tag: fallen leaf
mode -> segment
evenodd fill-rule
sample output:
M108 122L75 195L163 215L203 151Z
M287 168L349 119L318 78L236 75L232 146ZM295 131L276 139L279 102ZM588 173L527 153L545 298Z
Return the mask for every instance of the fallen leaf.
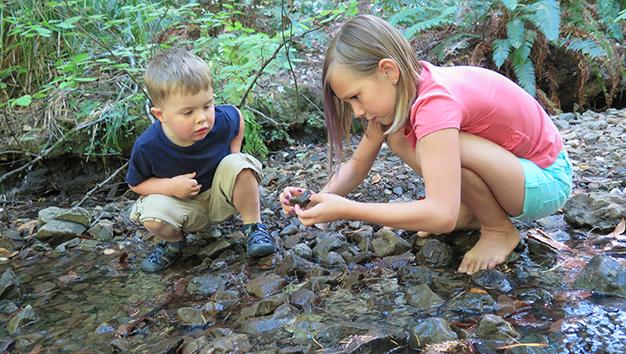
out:
M565 252L570 253L575 253L573 249L563 243L553 239L546 233L542 230L538 229L532 229L528 231L528 236L549 246L554 249Z
M379 175L378 173L373 176L372 177L371 182L372 186L374 184L376 184L380 182L382 178L380 174Z
M33 235L37 226L38 222L38 220L32 220L20 225L17 227L17 231L23 236L28 236Z
M558 302L571 302L569 303L577 302L580 300L586 299L592 296L592 292L585 290L571 290L573 291L568 291L556 294L553 299Z
M624 219L625 218L622 218L620 223L618 223L618 224L614 230L614 231L607 235L607 236L616 237L623 234L626 230L626 223Z
M487 294L488 292L483 289L479 288L472 288L467 291L471 293L483 294Z

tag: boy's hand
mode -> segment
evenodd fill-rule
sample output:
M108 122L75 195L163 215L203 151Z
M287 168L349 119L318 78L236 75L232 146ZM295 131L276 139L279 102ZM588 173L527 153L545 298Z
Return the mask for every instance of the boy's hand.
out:
M188 199L194 196L198 195L201 189L202 185L197 182L194 178L196 176L196 172L193 172L181 175L170 178L171 182L171 194L176 197L180 199Z
M291 199L298 197L306 193L311 193L307 190L302 188L294 187L286 187L283 191L279 196L279 200L285 215L295 215L294 210L294 205L296 204L291 203ZM310 203L305 206L310 206Z

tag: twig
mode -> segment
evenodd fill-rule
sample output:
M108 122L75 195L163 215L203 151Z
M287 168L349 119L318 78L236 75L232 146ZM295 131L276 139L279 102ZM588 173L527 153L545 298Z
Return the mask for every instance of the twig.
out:
M110 175L104 180L96 185L96 186L86 193L84 197L77 203L72 207L77 207L79 206L94 193L101 188L106 184L120 172L128 166L128 162L126 162L119 168Z
M279 122L260 111L253 108L247 105L245 105L242 107L251 111L253 111L252 112L261 116L268 121L273 125L277 127L289 127L289 125L288 124Z
M294 86L296 93L296 118L298 118L300 114L299 99L299 92L298 85L297 76L293 67L289 53L289 44L285 44L285 53L289 67L289 70L292 75L294 82ZM284 0L281 0L281 33L284 43L285 41L285 22L286 12L284 6ZM293 34L293 25L290 20L289 26L290 38Z
M260 68L251 82L248 86L238 106L243 106L249 94L267 66L275 59L282 48L289 42L291 42L299 38L303 37L309 33L316 31L326 26L330 23L337 18L341 17L341 14L337 14L329 20L324 22L323 24L317 27L308 30L298 35L295 35L288 38L280 44L277 47L269 58L262 64Z

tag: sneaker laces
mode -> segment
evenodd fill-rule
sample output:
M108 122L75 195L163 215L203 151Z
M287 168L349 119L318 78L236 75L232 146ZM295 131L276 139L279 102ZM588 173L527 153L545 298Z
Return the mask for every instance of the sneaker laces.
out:
M255 224L250 227L253 231L249 234L248 239L248 243L256 244L263 243L263 244L272 243L273 239L272 238L262 225Z

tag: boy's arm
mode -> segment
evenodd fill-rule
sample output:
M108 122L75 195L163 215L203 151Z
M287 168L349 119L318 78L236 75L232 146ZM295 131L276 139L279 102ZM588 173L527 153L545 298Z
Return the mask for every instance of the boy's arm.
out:
M159 194L176 197L182 199L186 199L194 196L198 194L202 186L194 179L196 172L186 174L177 176L170 178L162 178L152 177L142 182L135 186L129 186L132 191L138 194L143 195Z
M364 180L372 166L384 141L384 137L382 129L379 124L370 123L362 139L352 157L345 163L320 192L327 192L343 196L345 196L351 192Z
M245 122L242 114L237 108L237 111L239 115L240 122L239 123L239 131L238 133L233 139L230 143L230 149L231 153L237 153L241 152L241 149L244 136Z

